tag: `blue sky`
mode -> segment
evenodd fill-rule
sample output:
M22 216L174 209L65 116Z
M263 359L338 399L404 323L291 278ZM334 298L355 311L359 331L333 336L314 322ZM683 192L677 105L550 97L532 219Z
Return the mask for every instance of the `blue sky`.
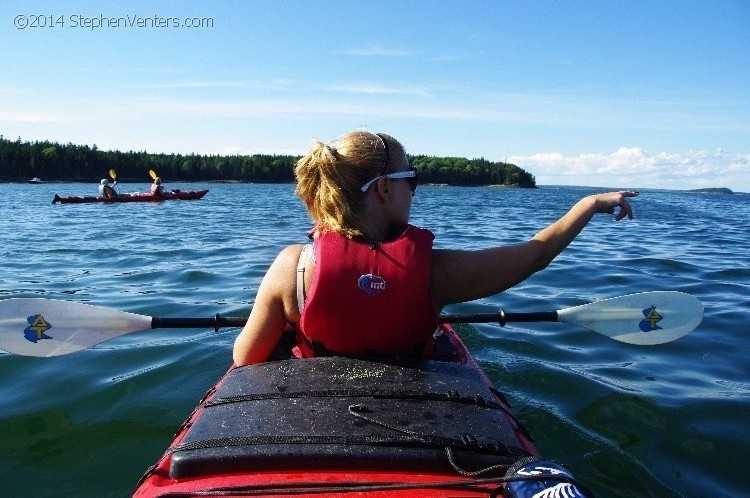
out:
M539 184L678 189L723 186L750 193L750 2L744 1L376 1L252 1L238 2L178 1L3 1L0 7L0 133L6 137L96 145L101 149L217 154L250 153L303 153L315 139L330 140L359 127L397 136L411 154L475 157L514 162L534 174ZM208 20L205 27L174 26L193 18Z

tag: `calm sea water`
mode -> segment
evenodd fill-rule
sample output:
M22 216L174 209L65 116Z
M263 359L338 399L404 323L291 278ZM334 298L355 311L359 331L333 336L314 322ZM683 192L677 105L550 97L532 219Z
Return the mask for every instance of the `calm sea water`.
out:
M629 346L565 324L479 325L463 339L534 436L543 454L570 467L600 497L734 497L750 495L747 473L750 409L748 310L750 306L750 230L750 196L647 191L633 201L637 218L617 223L600 214L550 267L513 289L487 299L450 307L448 312L547 311L630 293L652 290L678 290L697 296L705 305L705 320L697 330L676 342L653 347ZM291 185L212 184L203 201L108 205L50 205L54 193L80 195L95 192L96 184L0 184L0 298L43 297L93 304L151 316L194 317L247 314L264 272L282 246L303 241L310 223ZM135 333L72 355L43 359L0 354L0 496L128 497L141 474L159 457L195 404L230 364L232 344L238 329L215 332L204 330L158 330ZM598 189L545 187L535 190L484 188L420 187L413 206L412 221L435 231L437 247L474 248L523 241L565 212L577 199ZM171 184L172 188L191 189L197 185ZM124 190L147 189L145 184L128 186Z

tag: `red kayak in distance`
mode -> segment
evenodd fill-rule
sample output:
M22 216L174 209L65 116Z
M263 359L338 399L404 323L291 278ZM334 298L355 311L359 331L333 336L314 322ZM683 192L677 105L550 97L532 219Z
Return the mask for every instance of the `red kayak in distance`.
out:
M206 195L208 189L204 190L186 191L175 190L170 192L168 196L156 195L149 193L140 193L124 194L110 197L100 196L60 196L56 194L51 203L71 204L90 203L113 203L136 202L159 202L167 200L195 200L200 199Z

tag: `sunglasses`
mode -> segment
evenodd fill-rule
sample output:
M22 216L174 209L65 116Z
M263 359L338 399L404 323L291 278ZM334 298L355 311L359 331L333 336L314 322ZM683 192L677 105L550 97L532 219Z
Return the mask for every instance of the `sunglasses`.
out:
M408 170L406 171L385 174L386 168L390 160L389 148L386 139L380 134L375 134L380 140L384 148L385 156L385 161L383 165L383 174L377 176L366 183L361 188L362 193L367 191L367 190L374 182L383 177L394 179L407 179L412 195L415 191L417 186L417 171L415 167L410 166Z
M375 182L381 178L398 179L408 179L409 187L412 193L415 192L417 185L417 177L418 177L416 168L410 166L409 170L403 171L380 175L377 176L366 183L361 187L361 192L366 192L369 187Z

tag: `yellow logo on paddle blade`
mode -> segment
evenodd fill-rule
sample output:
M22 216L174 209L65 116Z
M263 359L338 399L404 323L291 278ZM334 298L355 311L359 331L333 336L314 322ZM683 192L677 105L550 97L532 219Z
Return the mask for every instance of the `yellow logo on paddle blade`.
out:
M46 321L42 315L33 315L26 318L30 325L24 331L24 337L31 342L35 343L43 339L53 339L44 333L53 327Z
M645 332L649 332L662 329L661 327L656 324L663 319L663 316L659 314L656 310L655 306L651 306L650 308L643 309L642 312L645 317L646 318L639 323L639 328Z

